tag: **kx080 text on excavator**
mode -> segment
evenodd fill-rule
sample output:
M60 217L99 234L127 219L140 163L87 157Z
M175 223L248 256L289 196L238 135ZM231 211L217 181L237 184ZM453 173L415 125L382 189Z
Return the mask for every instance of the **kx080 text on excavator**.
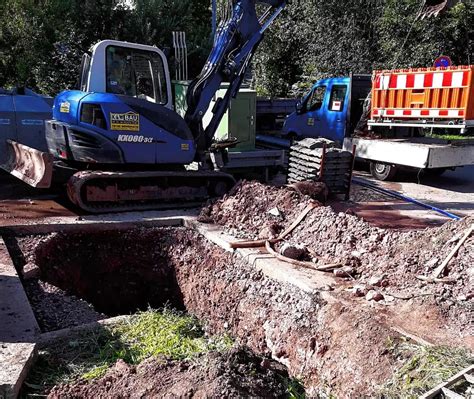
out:
M153 209L175 202L196 202L225 193L235 184L233 176L218 170L226 161L226 148L235 144L233 140L214 142L214 135L233 97L237 95L252 57L263 37L265 31L286 6L286 0L234 0L231 16L219 24L210 55L200 74L190 85L187 94L188 109L184 118L174 113L168 64L164 54L157 47L109 40L100 42L94 46L90 54L85 54L82 61L79 90L63 91L54 100L53 119L46 121L45 131L49 155L14 142L9 142L13 150L8 169L18 177L38 187L49 187L54 169L55 177L66 175L68 196L73 203L88 212L98 212ZM203 119L222 82L229 82L224 96L215 101L210 122L204 128ZM257 10L260 5L267 6L260 16Z

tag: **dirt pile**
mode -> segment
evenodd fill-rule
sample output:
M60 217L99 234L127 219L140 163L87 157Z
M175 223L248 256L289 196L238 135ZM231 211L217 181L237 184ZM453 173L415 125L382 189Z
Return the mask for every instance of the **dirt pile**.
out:
M318 263L340 263L353 269L346 280L358 290L354 295L363 296L374 290L368 297L377 300L386 299L392 304L400 300L412 299L436 305L455 326L473 329L471 321L474 314L473 296L474 292L474 235L464 244L446 270L446 276L453 280L453 284L431 284L417 279L418 274L429 276L448 255L470 225L474 222L474 218L467 218L460 222L449 222L440 227L416 231L404 231L383 229L372 226L356 216L345 213L336 213L329 207L321 207L313 210L294 231L288 239L290 243L304 245ZM223 226L225 230L237 237L256 238L261 232L268 237L268 225L274 221L273 208L280 209L279 225L288 226L307 204L310 199L287 188L268 187L256 182L242 182L234 192L204 210L210 219Z
M430 276L448 255L462 237L469 226L474 222L474 218L467 218L460 222L453 221L437 228L430 228L420 231L396 231L373 227L356 216L341 213L337 214L330 208L325 207L314 210L293 233L290 242L304 245L313 253L332 262L340 262L354 268L354 275L347 280L360 287L364 293L371 290L379 291L390 300L403 298L405 300L412 298L435 304L440 307L443 313L456 325L473 329L471 322L474 312L473 296L474 292L474 236L465 242L445 272L446 277L454 281L450 284L430 284L416 278L420 275Z
M154 359L147 360L137 366L130 366L123 361L119 361L107 373L104 377L93 381L83 381L70 385L62 385L54 388L48 397L53 399L66 398L90 398L94 397L107 398L180 397L270 397L286 397L286 390L285 381L288 377L282 366L273 361L261 359L245 350L235 349L223 354L211 353L193 361L162 361Z
M240 181L233 189L221 199L207 204L201 211L199 221L207 223L213 223L224 226L229 233L238 238L257 238L263 233L270 232L276 235L291 223L313 198L302 193L305 192L312 193L314 198L319 198L319 192L314 192L302 189L285 187L281 188L265 185L258 182ZM324 197L324 188L322 188Z

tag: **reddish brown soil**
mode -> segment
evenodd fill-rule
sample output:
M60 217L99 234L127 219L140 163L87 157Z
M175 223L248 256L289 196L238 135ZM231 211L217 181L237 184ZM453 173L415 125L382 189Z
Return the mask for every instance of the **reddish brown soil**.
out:
M26 258L35 260L42 270L44 278L77 295L77 290L87 293L101 290L103 296L91 298L94 304L96 299L103 305L106 297L111 302L137 301L143 292L162 294L162 300L177 298L178 292L185 308L204 322L211 333L229 332L240 345L247 347L259 355L271 356L287 366L292 376L301 376L310 394L316 394L327 388L334 393L347 395L372 394L390 377L395 360L385 351L385 343L388 338L396 335L385 322L385 312L362 306L343 305L331 295L318 293L308 294L293 286L281 284L266 277L245 261L223 251L192 231L182 228L139 229L124 233L111 232L92 234L55 234L41 240L25 239L20 245L33 250ZM170 285L166 288L163 283L163 275ZM170 270L174 280L167 280ZM135 286L139 278L139 291Z
M176 398L196 398L265 397L282 398L286 397L284 379L288 377L287 373L275 362L259 358L247 351L235 349L225 354L212 353L193 361L162 361L150 359L135 367L120 361L101 378L92 382L84 381L75 384L59 386L53 389L48 397L52 399L67 398L153 398L163 397Z
M42 220L53 217L77 216L73 212L65 207L64 200L59 197L58 190L44 190L34 189L21 181L1 170L0 171L0 226L5 226L23 224L34 224Z
M41 279L62 289L67 293L87 300L99 311L111 316L130 313L140 309L145 309L150 305L157 308L167 303L178 308L182 308L182 300L175 280L172 257L180 255L173 252L174 234L167 234L174 229L138 229L127 232L119 231L105 231L94 233L54 233L45 237L37 236L21 238L16 241L24 254L25 261L36 264L41 269ZM46 313L50 304L45 303Z
M445 273L446 277L454 279L454 284L428 284L417 279L418 275L429 276L451 251L470 225L474 222L474 218L467 218L460 222L448 222L444 226L417 231L403 232L376 228L354 216L343 214L336 214L329 208L318 208L294 232L289 241L296 243L302 243L315 253L331 261L340 261L355 267L357 283L368 285L371 277L385 276L381 292L398 297L419 297L417 301L436 305L446 317L452 327L464 329L466 335L473 332L472 318L474 314L474 301L468 298L474 293L474 236L463 245Z
M383 293L405 298L418 297L418 301L436 306L446 317L452 327L461 329L465 335L474 332L471 321L474 314L474 302L468 298L474 293L474 235L465 243L446 271L445 275L455 280L455 284L430 284L417 280L416 275L429 275L447 256L469 226L474 222L474 218L467 218L460 222L449 222L440 227L423 229L418 231L404 231L376 228L358 217L345 213L336 213L329 207L321 207L314 210L296 229L288 240L295 244L303 244L315 255L324 259L326 263L339 262L355 267L355 278L348 279L351 283L368 285L368 280L372 277L385 276L384 283L385 287L380 289ZM297 194L285 188L268 187L259 183L243 183L232 193L204 210L208 218L221 225L231 234L237 231L239 237L256 238L274 217L267 212L276 206L282 211L278 223L287 227L309 200L308 196L299 198Z
M415 205L399 200L393 198L369 189L353 184L351 188L350 202L332 202L331 207L337 212L350 212L355 215L366 221L373 226L390 229L411 230L417 230L429 227L440 226L446 222L447 219L429 211L420 212L420 208ZM391 190L400 191L400 185L396 183L390 183ZM401 212L410 210L417 210L418 212L403 213Z
M314 396L328 391L337 396L352 398L375 396L382 385L390 378L397 363L385 346L388 340L399 335L390 327L401 326L424 337L437 337L436 343L451 343L443 329L446 318L442 317L438 307L429 302L394 302L396 307L376 305L343 290L348 284L341 279L341 285L333 292L304 292L292 285L283 284L266 277L243 259L225 252L191 230L183 228L134 229L126 233L111 232L92 234L55 234L37 242L29 256L40 265L45 278L69 290L80 289L87 293L102 290L103 296L94 296L92 300L115 302L136 301L146 290L160 300L180 298L186 310L204 322L210 333L228 332L235 338L238 344L249 348L258 355L270 356L287 366L291 376L301 376L309 394ZM307 219L313 221L306 228L324 222L327 235L317 248L324 248L330 258L347 251L346 247L352 240L336 241L338 229L345 232L344 237L361 223L357 218L346 219L346 215L332 216L329 208L320 208ZM359 232L357 240L374 243L370 250L376 254L378 241ZM390 285L385 290L393 289L397 281L390 275ZM361 261L359 274L364 278L366 268ZM354 255L346 261L359 265ZM463 314L457 303L453 308L459 315ZM295 232L295 237L303 233L300 229ZM320 219L312 219L318 214Z
M303 195L295 190L264 185L258 182L240 181L232 191L220 200L209 203L201 212L200 221L218 224L226 227L227 231L237 238L257 238L263 229L279 224L281 228L296 218L312 199L308 196ZM277 210L278 215L269 213L273 208Z

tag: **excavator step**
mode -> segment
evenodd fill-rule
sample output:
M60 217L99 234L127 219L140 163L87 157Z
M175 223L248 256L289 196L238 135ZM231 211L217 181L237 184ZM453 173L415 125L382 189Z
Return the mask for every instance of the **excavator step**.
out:
M68 196L72 203L88 213L100 213L165 209L188 207L194 207L211 198L223 195L235 185L235 181L232 176L221 172L211 171L162 171L128 172L83 171L77 173L70 178L67 187Z

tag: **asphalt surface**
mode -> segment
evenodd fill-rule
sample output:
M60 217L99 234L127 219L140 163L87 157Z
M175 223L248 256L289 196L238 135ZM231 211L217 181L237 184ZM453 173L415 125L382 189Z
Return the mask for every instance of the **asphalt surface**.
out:
M447 171L442 176L436 177L432 177L413 174L406 174L399 177L397 182L381 182L374 179L367 172L357 172L356 175L368 180L373 183L383 188L395 191L407 196L436 207L453 213L460 216L474 216L474 166L459 168L454 171Z

